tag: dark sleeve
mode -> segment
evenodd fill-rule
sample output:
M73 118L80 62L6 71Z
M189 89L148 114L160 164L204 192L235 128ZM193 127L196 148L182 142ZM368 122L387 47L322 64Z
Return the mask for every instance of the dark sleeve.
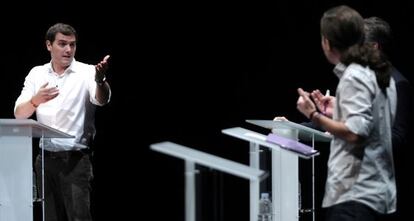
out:
M403 145L405 140L407 140L407 136L409 132L410 127L411 117L413 106L413 99L411 95L412 91L412 87L408 81L400 81L396 83L397 95L397 106L396 115L392 130L392 138L393 146L398 148Z
M320 126L315 124L311 121L307 122L305 122L299 123L302 125L313 129L318 130L322 132L325 132L325 130L321 127Z

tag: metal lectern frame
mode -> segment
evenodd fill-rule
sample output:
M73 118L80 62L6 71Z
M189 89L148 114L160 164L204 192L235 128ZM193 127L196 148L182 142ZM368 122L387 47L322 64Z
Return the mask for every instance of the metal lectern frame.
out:
M297 221L299 218L299 178L298 157L306 159L312 159L312 168L313 166L313 156L302 155L282 148L279 145L267 142L265 135L239 127L221 130L223 133L249 142L250 148L250 167L260 169L260 158L259 154L261 145L271 150L271 179L272 183L271 187L272 191L273 209L273 213L274 221ZM291 121L287 124L281 124L274 121L262 120L248 120L248 122L270 129L276 129L279 135L296 140L300 137L305 139L308 138L312 140L312 147L316 136L318 140L326 141L330 140L330 136L319 133L312 129L302 128ZM260 192L260 184L250 186L251 196L258 200ZM314 213L314 194L313 197L313 211ZM314 193L314 186L312 190ZM315 216L313 212L313 219Z
M290 138L294 140L300 140L307 141L312 143L312 148L315 148L315 141L322 142L330 142L332 138L331 135L297 123L286 120L261 120L255 119L253 120L246 120L246 122L265 128L272 130L272 134L273 133ZM313 221L315 221L315 169L314 156L311 159L312 166L311 170L312 176L312 207L310 211L312 212L312 217Z
M33 221L33 187L32 138L74 138L72 136L50 127L31 119L0 119L0 221ZM43 221L45 216L44 211L44 162L42 161L42 213ZM44 154L42 147L42 159Z
M153 150L185 160L185 221L195 221L195 201L195 173L196 175L195 165L198 164L205 166L243 178L250 180L251 184L259 185L260 180L264 179L266 175L264 171L247 166L243 164L239 163L206 153L194 149L170 142L166 141L167 142L156 143L149 146ZM250 221L257 221L258 211L258 200L257 198L254 203L250 203ZM255 198L250 195L250 200L254 200Z

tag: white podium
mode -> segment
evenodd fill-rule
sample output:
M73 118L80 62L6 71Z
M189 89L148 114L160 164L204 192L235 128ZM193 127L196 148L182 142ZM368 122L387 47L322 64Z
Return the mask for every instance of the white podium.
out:
M223 133L249 142L250 148L250 167L260 169L260 146L271 149L271 187L273 206L273 221L299 221L300 199L299 174L298 157L306 159L312 159L312 204L313 220L315 220L314 209L314 169L313 156L307 156L281 148L279 145L266 141L267 136L253 131L238 127L221 130ZM288 121L254 120L247 120L247 122L266 128L270 129L278 135L297 141L299 136L304 139L312 141L312 147L314 147L314 141L329 141L331 136L310 128ZM260 183L251 183L250 188L250 203L254 204L258 204L260 191ZM257 211L253 211L252 215L257 217Z
M32 138L72 138L72 136L55 129L42 124L30 119L0 119L0 221L33 221L33 185L32 150Z
M153 144L149 147L153 150L185 160L185 221L195 221L195 206L196 198L195 189L195 176L196 172L195 168L195 164L199 164L205 166L243 178L250 180L250 183L254 183L255 185L259 185L260 180L266 176L265 172L259 169L252 168L248 166L216 156L187 147L170 142L162 142L160 143ZM250 221L257 221L258 202L254 204L250 203L250 214L256 214L255 217L251 215Z

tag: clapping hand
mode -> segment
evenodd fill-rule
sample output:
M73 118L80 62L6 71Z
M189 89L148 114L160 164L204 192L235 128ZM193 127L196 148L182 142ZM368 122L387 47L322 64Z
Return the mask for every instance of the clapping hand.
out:
M324 95L318 90L314 90L313 92L312 90L311 96L316 106L320 112L329 117L332 118L334 105L335 101L335 97L334 96L330 96L328 92L326 93L328 94Z

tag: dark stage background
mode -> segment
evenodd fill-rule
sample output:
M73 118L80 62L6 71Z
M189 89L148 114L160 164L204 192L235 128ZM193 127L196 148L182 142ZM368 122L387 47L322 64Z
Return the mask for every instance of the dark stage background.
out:
M97 130L94 160L95 172L93 213L97 220L144 220L142 219L184 221L184 164L182 160L151 151L149 144L168 140L248 165L248 144L222 134L221 129L239 126L265 133L267 132L246 123L245 119L270 119L281 114L296 122L305 121L304 117L296 110L297 88L302 87L308 91L317 88L334 91L337 80L331 71L333 67L326 61L320 46L319 20L324 10L339 4L347 4L358 10L365 17L378 15L391 23L396 40L392 62L413 82L412 47L414 17L408 1L371 1L279 1L272 4L191 2L183 3L128 3L121 1L99 2L80 1L60 2L36 2L38 10L32 10L36 5L19 4L3 8L10 15L1 15L2 41L2 77L0 118L13 118L14 102L20 92L25 76L33 66L47 63L50 58L44 42L44 35L48 27L57 22L67 22L77 29L79 37L76 59L87 63L96 64L107 54L111 54L110 67L107 78L112 87L113 96L110 104L97 110ZM248 181L200 167L199 191L201 202L198 212L199 220L248 220ZM320 144L321 155L317 159L317 218L322 216L319 208L322 195L326 162L329 152L327 144ZM303 169L301 177L308 178L310 171ZM309 187L303 187L304 195L309 195ZM303 220L310 219L303 215Z

